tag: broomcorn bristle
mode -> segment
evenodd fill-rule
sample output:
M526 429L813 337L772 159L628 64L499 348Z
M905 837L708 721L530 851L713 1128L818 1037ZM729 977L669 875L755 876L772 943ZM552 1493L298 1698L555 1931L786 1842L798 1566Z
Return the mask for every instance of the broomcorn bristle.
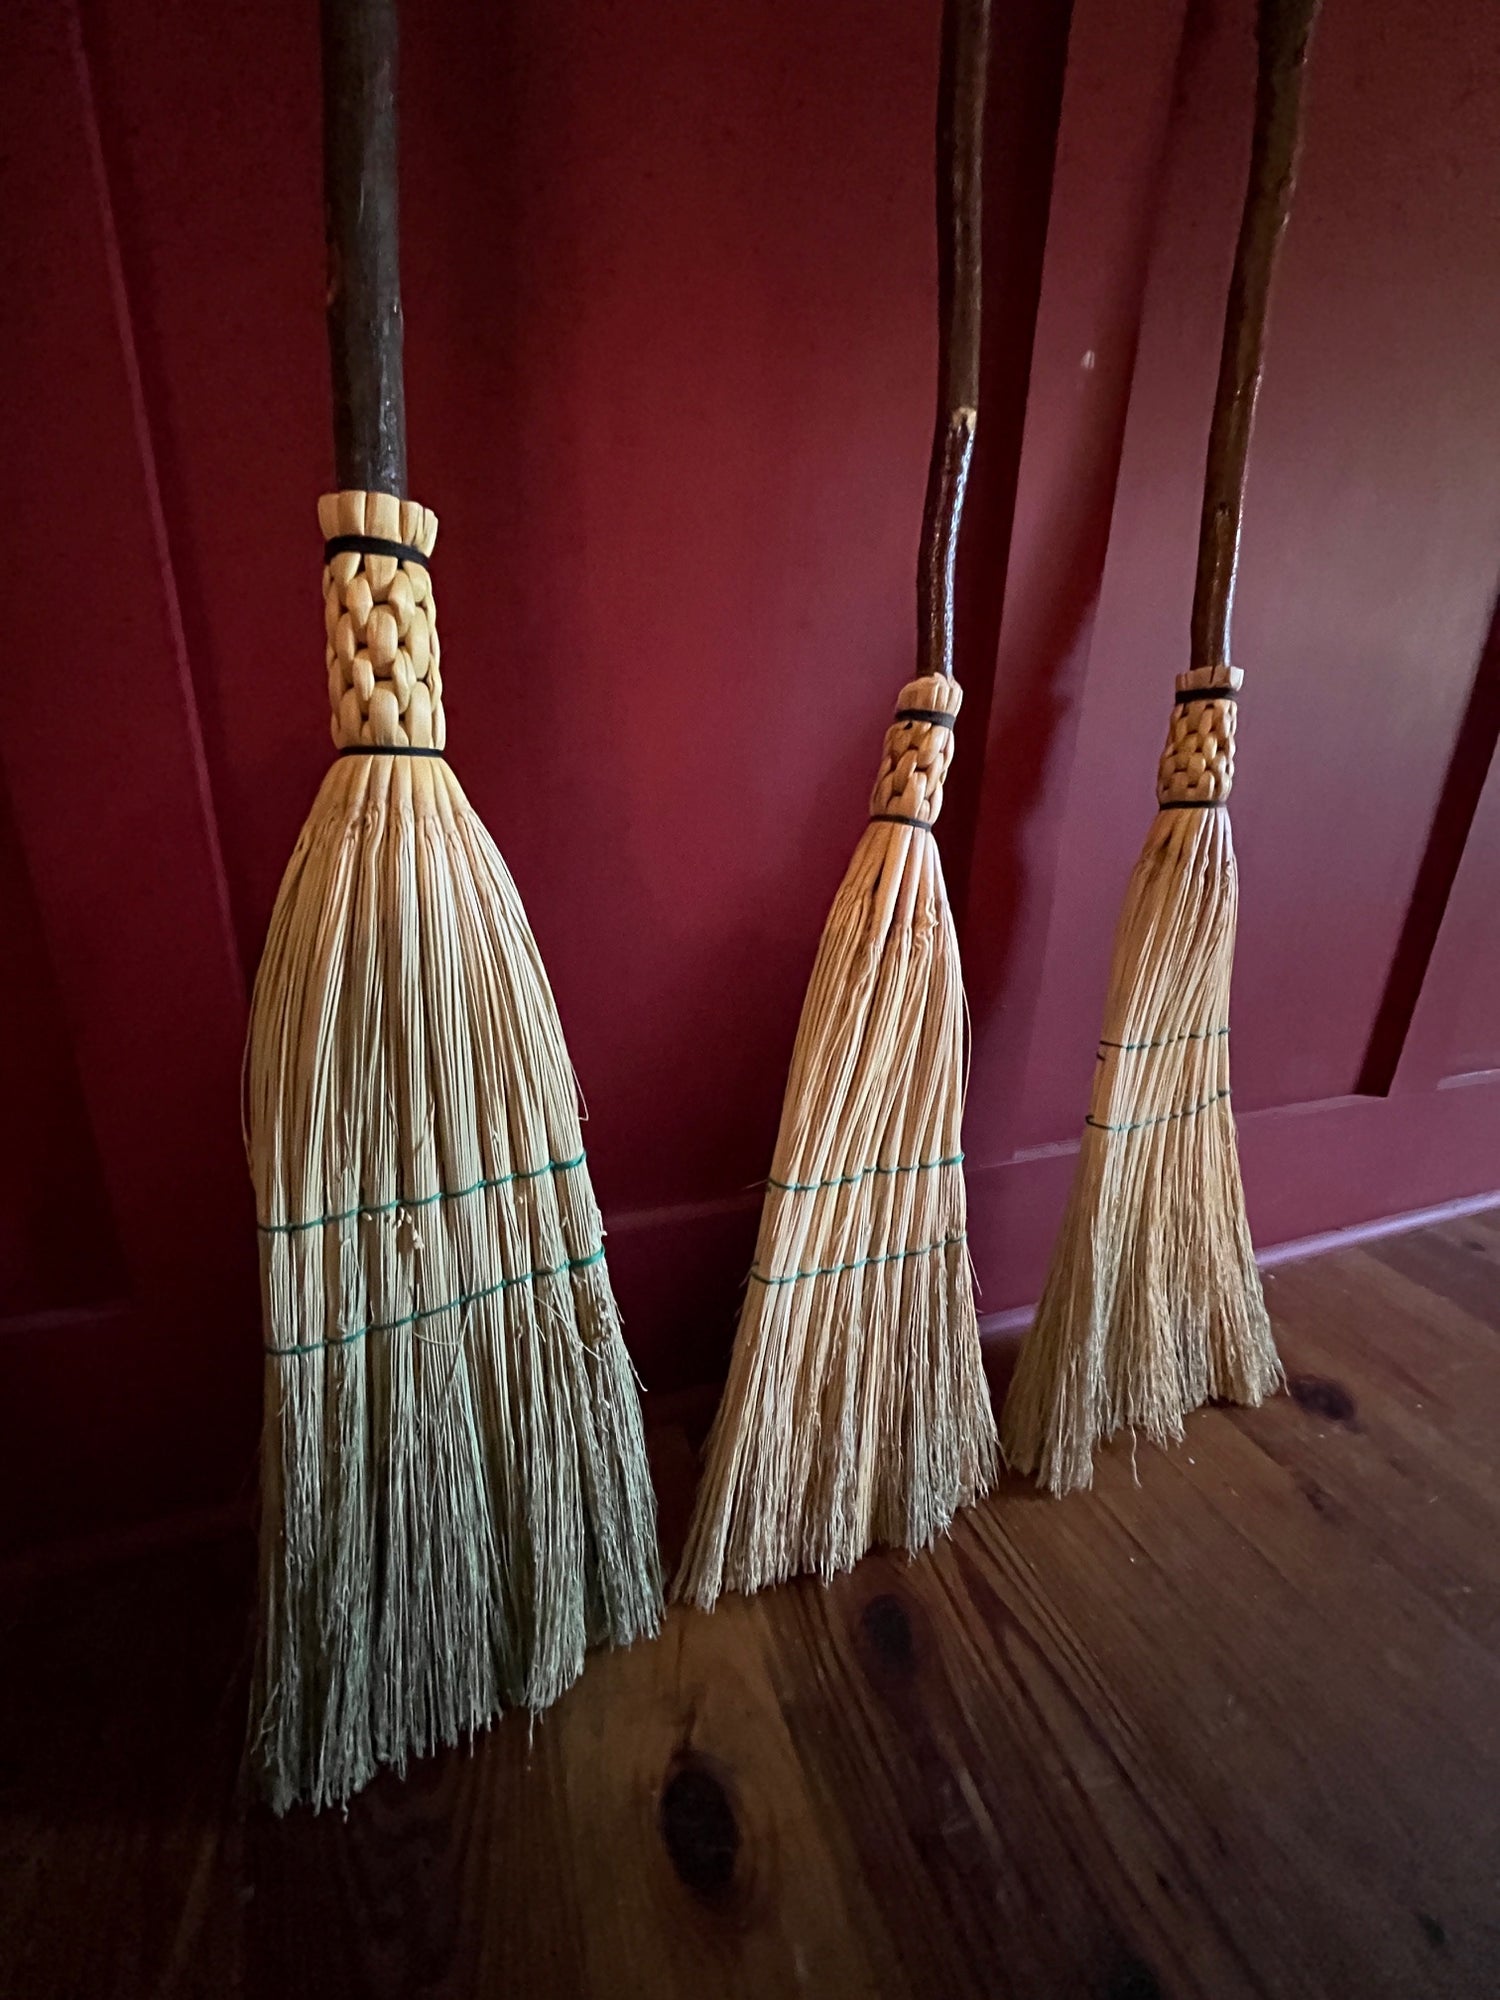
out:
M498 851L441 759L351 755L329 770L282 884L254 997L248 1079L251 1162L259 1207L267 1352L263 1451L262 1612L252 1711L252 1754L273 1807L343 1802L375 1772L480 1729L504 1706L546 1707L576 1678L590 1643L626 1643L657 1628L661 1608L653 1505L636 1388L605 1269L602 1226L585 1165L574 1084L555 1007L520 899Z
M1256 1405L1282 1382L1245 1214L1229 1088L1228 1015L1237 910L1237 879L1228 812L1221 809L1232 779L1233 703L1228 699L1179 707L1163 762L1160 810L1132 876L1118 928L1094 1087L1078 1167L1047 1283L1018 1363L1001 1422L1006 1461L1059 1494L1092 1483L1094 1447L1120 1430L1140 1431L1161 1445L1181 1439L1184 1416L1211 1399ZM1213 682L1238 688L1237 670L1199 670L1178 680L1184 695Z
M862 837L826 924L800 1023L751 1277L675 1594L710 1608L724 1589L748 1592L806 1570L826 1577L848 1568L876 1541L914 1549L929 1545L995 1476L996 1433L981 1361L968 1256L960 1142L964 1021L958 951L936 846L930 834L952 745L951 727L899 720L890 732L871 810L919 823L873 820ZM907 685L899 707L956 714L961 695L955 683L936 674Z

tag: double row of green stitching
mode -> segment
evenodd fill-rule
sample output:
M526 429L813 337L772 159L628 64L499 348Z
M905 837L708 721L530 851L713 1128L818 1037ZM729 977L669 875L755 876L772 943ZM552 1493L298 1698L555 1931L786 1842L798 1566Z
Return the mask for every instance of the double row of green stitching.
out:
M876 1165L864 1168L852 1173L811 1183L786 1183L771 1177L768 1181L769 1187L788 1192L807 1192L852 1185L870 1176L894 1176L903 1174L923 1172L960 1164L965 1154L959 1152L943 1158L894 1166Z
M1106 1124L1087 1116L1085 1123L1096 1130L1115 1133L1130 1133L1152 1126L1194 1116L1230 1096L1230 1091L1225 1088L1199 1103L1184 1109L1128 1123Z
M582 1151L578 1156L560 1161L548 1161L537 1167L517 1170L501 1176L479 1180L460 1189L444 1190L420 1197L403 1197L381 1204L363 1205L301 1221L257 1224L261 1233L269 1235L289 1235L355 1220L389 1215L401 1210L413 1211L439 1203L462 1199L487 1190L540 1178L550 1173L563 1173L583 1166L587 1155Z
M887 1253L829 1267L823 1267L770 1277L765 1276L753 1269L749 1275L751 1281L770 1287L846 1273L885 1263L929 1255L965 1241L965 1234L961 1232L917 1248Z
M479 1290L462 1294L442 1304L421 1309L389 1321L369 1323L351 1334L303 1345L267 1346L266 1353L275 1356L307 1355L327 1349L351 1346L371 1334L389 1333L448 1313L502 1293L516 1286L584 1270L603 1260L605 1252L603 1245L585 1258L567 1260L555 1267L545 1267L503 1279Z
M1125 1052L1152 1050L1175 1045L1184 1041L1217 1039L1227 1036L1230 1032L1227 1026L1199 1031L1186 1031L1181 1034L1159 1040L1142 1042L1117 1042L1101 1039L1098 1047Z

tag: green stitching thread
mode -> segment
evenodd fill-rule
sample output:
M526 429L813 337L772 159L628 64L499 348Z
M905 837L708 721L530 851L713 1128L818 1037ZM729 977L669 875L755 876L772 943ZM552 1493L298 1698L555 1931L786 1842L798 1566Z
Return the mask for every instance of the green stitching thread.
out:
M1165 1122L1193 1116L1230 1096L1230 1091L1225 1089L1195 1105L1182 1110L1130 1123L1113 1125L1101 1123L1088 1116L1085 1121L1087 1125L1104 1132L1129 1133Z
M875 1165L850 1174L813 1183L785 1183L770 1177L766 1185L782 1191L793 1192L813 1191L854 1184L870 1175L890 1176L936 1169L962 1163L965 1154L961 1153L933 1160L894 1166Z
M517 1285L532 1282L538 1278L556 1276L585 1269L601 1261L606 1254L603 1245L596 1251L583 1259L570 1259L555 1267L546 1267L508 1278L477 1291L463 1294L443 1304L426 1308L387 1322L371 1322L354 1333L336 1339L284 1347L266 1346L266 1353L275 1356L296 1356L353 1345L368 1334L388 1332L432 1318L493 1296Z
M423 1197L397 1199L386 1204L362 1206L298 1222L257 1224L259 1232L270 1235L293 1234L354 1219L387 1215L402 1209L419 1209L436 1203L464 1198L478 1192L540 1177L550 1172L566 1172L581 1166L587 1155L581 1151L577 1157L561 1161L548 1161L541 1166L479 1181L461 1189L440 1191Z
M1182 1034L1156 1041L1131 1043L1113 1042L1102 1038L1099 1044L1100 1049L1109 1048L1124 1052L1152 1050L1172 1045L1185 1040L1220 1038L1229 1035L1228 1025L1211 1030L1199 1031L1187 1031Z
M831 1267L824 1267L767 1278L752 1268L749 1279L769 1287L858 1270L874 1265L928 1255L966 1240L965 1232L961 1232L919 1248L883 1254Z

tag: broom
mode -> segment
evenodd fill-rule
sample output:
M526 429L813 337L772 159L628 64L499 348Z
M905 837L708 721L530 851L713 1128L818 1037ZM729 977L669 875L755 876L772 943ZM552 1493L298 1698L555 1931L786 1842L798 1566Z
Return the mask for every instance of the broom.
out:
M266 1345L261 1604L251 1723L251 1754L272 1807L345 1801L376 1770L480 1728L505 1704L542 1709L576 1678L591 1641L629 1642L660 1623L654 1508L636 1390L605 1267L602 1228L584 1159L574 1080L538 950L507 868L443 757L446 730L432 579L435 516L407 497L396 230L395 0L325 0L322 8L330 335L339 487L319 503L333 743L338 748L281 884L253 997L247 1064L247 1141L258 1206Z
M966 1212L959 1133L964 1081L964 1009L956 939L934 836L962 693L953 678L953 596L957 539L977 413L980 300L980 155L989 0L947 0L939 111L940 399L919 559L919 673L900 693L871 802L871 815L827 920L801 1017L751 1274L676 1591L707 1609L725 1588L748 1592L805 1570L827 1577L850 1566L876 1541L920 1549L993 1479L997 1440L981 1360L965 1234Z
M1212 1398L1256 1405L1283 1382L1258 1276L1245 1212L1229 1089L1228 1010L1237 910L1237 878L1228 811L1240 669L1231 665L1230 632L1249 441L1260 380L1271 280L1294 188L1304 70L1318 0L1261 0L1258 16L1259 64L1251 164L1229 295L1209 446L1191 632L1193 667L1181 676L1158 778L1158 814L1130 881L1115 941L1103 1030L1078 1167L1048 1279L1006 1402L1002 1430L1007 1461L1057 1493L1091 1484L1094 1444L1124 1428L1163 1444L1182 1438L1184 1416Z

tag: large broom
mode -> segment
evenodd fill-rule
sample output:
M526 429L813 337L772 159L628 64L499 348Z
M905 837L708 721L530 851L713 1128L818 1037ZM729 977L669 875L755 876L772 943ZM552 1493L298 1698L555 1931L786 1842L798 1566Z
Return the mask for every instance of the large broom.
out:
M342 1802L375 1771L479 1728L506 1704L541 1709L575 1679L590 1641L627 1642L656 1628L661 1610L654 1517L637 1394L605 1268L601 1223L585 1164L574 1083L555 1006L520 900L501 858L443 758L445 719L431 575L436 519L406 495L395 175L395 0L323 0L325 166L338 493L321 500L329 689L337 751L282 882L254 995L248 1059L248 1141L260 1223L266 1344L261 1610L251 1748L271 1804Z
M997 1441L980 1355L968 1253L959 1132L963 1091L964 1011L957 946L934 835L962 692L953 678L953 595L957 538L977 413L980 287L980 158L989 0L949 0L945 10L938 138L941 343L938 416L919 558L919 674L901 690L871 802L871 817L831 909L804 1004L745 1303L676 1591L708 1608L725 1588L749 1592L803 1570L828 1576L852 1565L875 1540L917 1549L930 1543L994 1477Z
M1163 1444L1181 1438L1185 1416L1211 1398L1256 1405L1282 1381L1247 1225L1229 1090L1228 1011L1237 912L1237 878L1228 811L1240 669L1231 665L1230 632L1249 442L1260 380L1272 276L1295 182L1304 66L1318 0L1259 0L1259 65L1251 167L1234 262L1210 437L1191 633L1193 666L1181 676L1158 779L1158 814L1131 879L1118 928L1092 1096L1074 1183L1048 1280L1005 1405L1002 1437L1008 1462L1058 1493L1091 1483L1095 1442L1128 1428Z

